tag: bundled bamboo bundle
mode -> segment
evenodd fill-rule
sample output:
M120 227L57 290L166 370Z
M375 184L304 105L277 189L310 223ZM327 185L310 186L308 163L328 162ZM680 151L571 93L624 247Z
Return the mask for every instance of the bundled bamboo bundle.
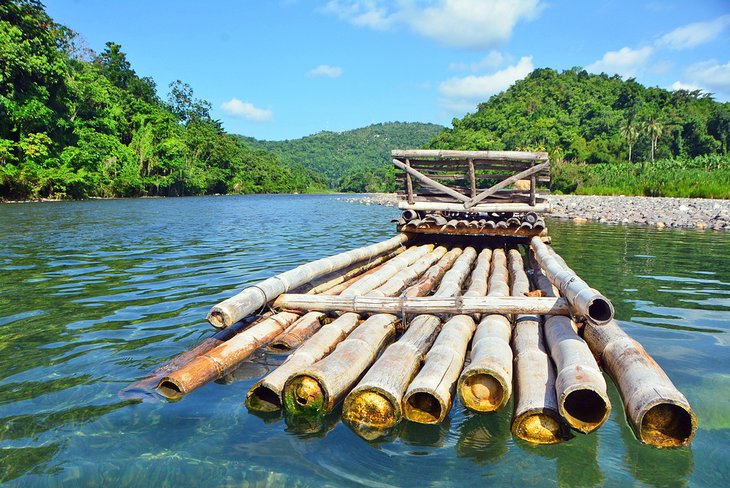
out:
M474 319L467 315L456 315L446 322L424 360L423 366L406 390L403 399L403 409L405 417L412 422L427 424L434 424L443 422L451 407L454 390L465 360L467 347L476 327ZM492 250L486 247L479 254L470 276L470 284L463 297L478 297L486 295L488 286L488 279Z
M560 415L555 388L556 373L552 362L547 353L541 321L539 315L518 315L515 320L513 331L512 345L514 353L515 381L515 409L512 426L513 434L529 442L540 444L556 444L568 438L569 432L566 422ZM513 296L525 296L529 291L529 284L520 252L514 249L509 251L509 264Z
M286 382L283 393L284 407L288 413L298 415L321 416L331 411L357 381L362 374L375 360L378 354L394 337L399 320L395 315L379 314L370 317L360 325L327 356L293 375Z
M410 238L405 234L400 234L395 237L372 245L352 250L308 263L260 282L253 286L248 287L238 294L214 306L208 314L208 320L213 326L221 328L227 327L256 311L281 294L334 271L346 268L354 263L379 256L390 252L399 247Z
M220 378L232 370L255 350L271 341L279 335L298 318L299 314L283 312L272 316L254 325L232 338L198 357L181 368L169 374L160 381L157 390L164 396L168 398L179 398L210 381Z
M353 390L346 397L344 403L342 417L356 432L381 431L394 427L402 418L401 402L406 388L419 369L424 357L438 334L441 321L433 315L421 315L414 318L401 338L388 347Z
M459 398L465 407L478 412L488 412L498 410L504 407L511 396L512 382L512 352L510 347L511 327L510 319L503 315L492 314L482 318L474 335L469 365L463 371L458 381L458 392ZM493 250L488 297L504 297L510 294L507 275L506 256L502 249Z
M248 392L246 403L249 409L261 411L273 411L282 407L282 394L286 381L297 372L311 365L331 352L358 324L359 315L355 313L345 313L330 324L325 326L291 355L274 371L254 385ZM368 295L382 296L386 294L398 294L410 280L415 279L422 274L436 261L443 257L447 249L439 247L432 252L427 254L410 266L400 271L378 288L369 292Z
M584 433L589 433L599 428L607 419L610 413L611 407L607 392L605 380L587 344L578 334L577 324L569 317L557 315L545 319L545 337L551 356L555 363L557 372L555 387L560 413L572 428ZM548 295L555 295L555 290L550 282L541 271L535 261L533 269L536 287Z
M614 309L610 301L596 290L591 288L578 276L571 269L566 269L539 237L534 237L531 241L531 247L537 260L545 275L549 280L572 305L575 315L586 318L597 325L603 325L613 319Z
M616 382L625 406L626 415L637 437L641 442L658 447L673 447L690 445L697 428L697 418L684 395L678 391L664 371L640 344L623 331L614 320L608 324L599 328L587 323L584 330L584 337L594 354L601 358L604 366Z
M302 342L320 329L325 318L325 314L318 312L309 312L297 320L281 334L268 344L267 349L276 352L287 352L298 347Z

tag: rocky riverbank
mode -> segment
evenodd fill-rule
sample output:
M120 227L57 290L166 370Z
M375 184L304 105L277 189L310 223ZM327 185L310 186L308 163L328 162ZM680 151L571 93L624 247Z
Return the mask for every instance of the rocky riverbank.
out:
M551 217L569 219L579 222L594 221L611 224L623 224L648 225L657 227L690 228L722 230L730 230L730 200L651 197L613 196L553 195L548 195L547 199L552 205ZM369 205L397 206L397 198L395 194L370 194L365 196L351 197L343 197L343 200L356 202Z

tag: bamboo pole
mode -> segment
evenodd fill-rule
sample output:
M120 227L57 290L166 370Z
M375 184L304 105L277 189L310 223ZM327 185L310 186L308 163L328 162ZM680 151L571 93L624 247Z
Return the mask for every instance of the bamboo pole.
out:
M438 288L433 295L435 297L454 297L460 294L463 285L469 275L469 272L476 258L477 254L473 247L466 247L461 254L456 260L453 265L444 275L441 280Z
M587 323L584 330L584 337L592 352L601 359L604 366L616 383L624 403L627 418L637 438L643 443L662 448L666 447L687 446L691 443L697 429L697 418L685 396L677 389L663 370L638 342L625 333L614 320L608 324L599 328Z
M318 312L309 312L297 320L281 334L268 344L267 349L274 352L285 353L300 346L303 341L318 331L321 327L325 318L325 314Z
M388 314L378 314L370 317L360 325L327 356L290 377L285 384L283 392L284 408L289 414L298 415L321 416L331 411L342 399L362 374L375 360L378 354L394 337L399 320L396 316Z
M389 297L361 296L355 297L287 294L283 294L273 302L273 307L289 310L307 310L328 312L341 311L361 313L424 314L473 314L477 313L498 314L526 314L559 315L568 314L573 311L566 298L552 297L520 297L498 296L476 297L443 297L439 296L421 297Z
M489 412L498 410L504 407L510 398L512 386L512 352L509 345L511 333L510 319L504 315L497 315L493 313L481 319L474 335L469 365L465 367L458 381L457 389L460 400L465 407L478 412ZM509 294L506 259L503 249L494 249L490 273L488 298L505 297ZM519 298L522 302L528 298ZM512 313L505 310L501 313ZM464 296L463 300L471 299ZM473 299L486 300L478 297ZM522 311L516 313L531 313Z
M469 198L455 190L432 179L422 173L403 163L396 159L392 159L392 163L398 168L406 172L406 174L414 177L423 183L436 189L454 198L463 202L467 202Z
M503 180L465 202L464 206L468 209L472 207L484 199L494 194L498 191L516 182L517 181L545 170L549 167L549 161L532 167Z
M442 158L457 158L464 159L471 158L475 160L504 161L524 161L547 160L549 155L545 152L507 151L468 151L456 150L424 149L408 150L392 150L390 155L394 158L408 158L412 159L425 158L441 159Z
M589 433L599 428L609 417L611 406L607 391L605 380L587 344L578 334L577 324L569 317L560 315L545 318L544 328L546 343L556 366L557 375L555 385L559 411L571 427L583 433ZM532 262L536 287L549 296L555 294L553 286L540 269L537 262Z
M424 211L445 211L462 212L466 211L471 212L487 213L496 212L540 212L538 213L550 212L552 207L549 203L538 203L534 206L524 203L486 203L478 204L466 210L463 204L459 203L439 202L419 202L409 203L405 201L399 201L398 208L403 210Z
M271 341L284 331L289 325L299 318L299 314L283 312L271 316L200 356L184 366L162 378L157 388L158 392L167 398L174 399L180 398L208 382L220 378L234 369L255 350Z
M512 345L514 353L515 393L515 411L512 424L513 434L529 442L539 444L556 444L569 438L569 427L560 415L555 387L556 373L552 362L547 353L541 321L539 315L517 315L513 331ZM509 252L510 272L513 296L525 296L530 288L528 279L523 267L523 260L518 250L512 248Z
M373 433L384 432L398 424L402 417L402 399L407 386L419 370L424 357L438 334L441 323L440 319L432 315L419 315L412 320L403 336L396 342L389 346L356 386L345 398L342 419L358 433L364 433L365 438L372 439Z
M403 297L420 297L425 295L431 291L440 281L444 275L451 267L459 256L463 252L461 248L455 247L442 256L435 266L431 268L414 284L408 287L403 293Z
M599 325L604 325L614 318L614 308L610 301L596 290L589 287L586 282L579 277L571 270L567 269L558 261L539 237L532 237L531 244L534 255L545 275L550 281L571 304L574 310L574 315L585 317L593 323Z
M256 411L273 411L281 408L283 401L282 394L286 381L297 372L313 364L328 354L355 329L358 323L359 315L355 313L345 313L330 324L326 325L317 333L292 354L274 371L254 385L248 392L246 402L249 409ZM399 293L405 281L416 278L426 270L429 264L444 254L445 248L439 247L407 268L399 272L380 287L368 293L376 296Z
M316 278L346 267L354 263L391 252L405 243L410 238L405 234L400 234L391 239L317 260L300 266L262 281L252 286L248 287L238 294L214 306L208 314L208 321L215 327L224 328L229 326L261 308L268 302L281 294L300 286Z

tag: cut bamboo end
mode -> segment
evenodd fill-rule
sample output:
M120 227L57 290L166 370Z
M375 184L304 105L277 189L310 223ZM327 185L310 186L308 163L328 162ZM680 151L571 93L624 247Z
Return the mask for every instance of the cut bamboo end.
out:
M668 400L657 400L651 404L646 405L643 413L638 417L639 431L639 437L641 442L658 447L677 447L689 445L697 428L697 419L693 411L685 404Z
M556 444L564 441L570 436L567 428L559 413L553 410L539 409L529 410L514 418L512 429L513 434L526 441L537 444Z
M280 396L270 388L260 382L256 385L247 393L246 401L246 405L248 409L260 412L274 412L279 410L282 408L282 404Z
M328 397L326 389L320 384L319 380L309 375L304 374L292 377L287 383L284 389L284 405L286 410L295 415L318 416L323 415L329 411L328 404Z
M471 410L478 412L491 412L499 410L505 406L511 395L511 388L500 374L495 372L481 369L474 369L464 373L460 379L458 390L460 399L463 405Z
M450 408L450 404L446 405L442 400L431 392L414 390L410 392L404 400L403 408L405 417L409 420L417 423L433 425L441 422Z
M214 327L219 329L226 328L228 324L232 325L234 322L231 316L222 309L214 309L209 312L207 319L210 324Z
M201 386L222 376L219 364L207 356L199 356L182 368L169 374L161 379L157 387L157 391L166 398L170 400L176 400L181 398Z
M182 383L169 378L163 378L160 382L157 387L157 391L169 400L176 400L181 398L188 393Z
M344 403L342 418L357 432L364 430L374 435L376 431L389 429L395 426L401 418L400 406L394 398L382 389L367 389L347 396Z
M608 418L611 410L610 402L605 392L583 384L584 385L577 385L565 390L559 399L559 404L560 412L571 427L583 433L589 433L594 431L603 425Z

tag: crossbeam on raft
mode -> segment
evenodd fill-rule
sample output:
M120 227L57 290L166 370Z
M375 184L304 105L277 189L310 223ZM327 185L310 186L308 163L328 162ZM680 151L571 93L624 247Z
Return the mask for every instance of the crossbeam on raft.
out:
M338 296L318 296L298 294L282 294L273 303L274 307L283 309L331 312L335 311L364 313L419 314L472 314L476 313L491 314L528 314L551 315L569 315L572 311L566 298L546 297L463 297L379 297L357 296L348 297Z

